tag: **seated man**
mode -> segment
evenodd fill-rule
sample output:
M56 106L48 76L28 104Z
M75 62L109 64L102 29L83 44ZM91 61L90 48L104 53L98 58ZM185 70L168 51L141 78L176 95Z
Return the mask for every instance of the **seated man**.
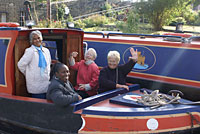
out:
M85 56L85 60L81 60L80 62L75 62L75 59L73 58L77 57L78 53L76 52L72 52L70 55L69 60L70 68L78 71L77 76L77 83L75 87L76 92L83 98L89 97L90 96L95 95L97 94L98 84L99 69L97 65L95 64L94 60L96 59L97 55L95 49L91 48L90 48L86 51Z

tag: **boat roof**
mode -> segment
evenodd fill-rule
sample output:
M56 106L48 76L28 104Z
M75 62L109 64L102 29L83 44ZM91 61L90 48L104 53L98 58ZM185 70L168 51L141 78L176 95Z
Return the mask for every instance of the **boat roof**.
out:
M169 33L165 35L160 35L142 34L133 34L115 33L109 33L105 34L102 32L85 32L84 37L85 38L107 39L113 40L111 39L118 40L136 41L141 41L158 42L168 43L167 42L173 43L177 43L196 44L200 45L200 36L194 36L190 35L186 36L188 34L174 34Z

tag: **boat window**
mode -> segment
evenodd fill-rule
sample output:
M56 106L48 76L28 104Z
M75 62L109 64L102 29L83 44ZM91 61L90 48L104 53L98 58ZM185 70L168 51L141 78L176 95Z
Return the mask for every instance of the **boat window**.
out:
M62 60L63 55L62 57L63 43L63 36L43 36L43 41L45 44L45 48L46 46L49 50L51 55L51 59L53 60L57 60L61 62L62 62L63 58Z
M57 52L57 48L56 41L42 41L46 44L43 45L48 48L50 52L51 56L51 59L54 60L58 60Z
M0 64L0 85L5 85L5 73L4 75L5 71L5 63L6 59L5 61L7 49L8 47L9 39L0 39L0 61L4 61L5 62L1 62L4 64Z
M87 42L83 42L83 52L85 55L86 50L87 52L88 46Z

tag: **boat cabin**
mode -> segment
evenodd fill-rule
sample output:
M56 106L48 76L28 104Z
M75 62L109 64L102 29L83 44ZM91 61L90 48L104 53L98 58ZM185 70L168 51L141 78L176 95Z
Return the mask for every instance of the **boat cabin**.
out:
M136 34L128 33L113 33L93 32L84 32L84 42L86 42L89 49L91 47L97 50L97 53L101 53L95 61L97 65L101 68L102 67L107 66L107 58L106 56L109 51L115 50L119 52L121 56L120 64L126 63L130 54L129 49L133 48L138 50L138 60L130 73L129 73L126 81L129 83L137 83L142 87L154 90L158 90L163 93L167 93L171 90L179 90L184 93L185 99L196 101L200 100L199 93L200 95L200 72L199 70L200 66L199 62L200 52L200 36L190 34L182 33L167 33L163 35Z
M3 26L5 27L0 27L0 62L1 60L0 69L0 93L2 93L19 96L30 96L27 92L25 79L24 75L20 72L17 66L17 64L20 59L24 53L26 48L30 47L29 36L30 32L35 31L33 30L38 30L42 33L43 37L43 41L45 45L50 51L51 56L52 60L52 64L58 61L59 61L67 65L68 65L68 60L69 54L73 51L77 51L79 54L76 60L81 60L83 56L83 31L79 30L63 29L26 29L19 27L7 27ZM75 79L76 73L71 70L70 74L70 80L74 85L75 83Z

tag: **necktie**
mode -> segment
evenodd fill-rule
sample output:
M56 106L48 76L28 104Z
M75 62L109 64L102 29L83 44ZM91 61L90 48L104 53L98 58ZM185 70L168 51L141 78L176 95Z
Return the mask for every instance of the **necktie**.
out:
M41 76L43 76L45 68L46 68L47 64L44 56L42 52L42 44L39 49L37 46L36 48L38 51L39 56L39 60L38 67L40 67L40 72Z

